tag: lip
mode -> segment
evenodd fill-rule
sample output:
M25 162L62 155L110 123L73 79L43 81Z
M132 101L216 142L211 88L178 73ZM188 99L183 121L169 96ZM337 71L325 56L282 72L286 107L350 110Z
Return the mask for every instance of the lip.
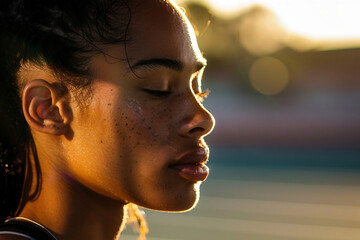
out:
M177 161L173 164L169 167L174 170L178 173L180 177L184 178L184 179L195 183L199 181L204 181L207 177L209 173L209 168L204 164L208 161L209 152L207 148L202 148L200 147L195 149L187 151L180 155L176 160Z

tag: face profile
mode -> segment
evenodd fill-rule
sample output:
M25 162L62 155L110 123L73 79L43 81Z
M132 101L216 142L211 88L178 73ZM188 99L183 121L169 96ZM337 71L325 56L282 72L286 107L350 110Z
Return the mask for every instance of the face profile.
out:
M187 32L193 31L180 14L176 15L176 21L165 6L149 6L145 7L147 13L137 12L132 24L144 26L148 31L134 29L132 42L127 47L132 71L130 71L126 62L110 63L101 55L93 59L94 79L92 100L86 108L86 114L74 111L74 139L68 143L68 148L77 164L83 159L88 171L82 171L78 174L84 179L103 179L105 185L96 185L90 186L97 191L102 191L112 198L135 202L142 206L167 211L188 209L193 205L197 195L194 184L206 178L207 170L203 163L207 160L208 150L203 138L213 128L213 118L202 106L199 98L201 77L205 62L197 49L197 43L192 41ZM119 56L122 49L110 47L106 54L112 56ZM177 28L172 27L176 24Z
M126 7L131 10L131 19L126 26L128 41L109 44L100 44L102 51L93 54L85 60L88 71L89 86L81 88L59 83L59 73L54 71L53 65L45 63L39 64L29 61L23 62L18 71L19 85L22 101L22 110L32 135L41 172L41 189L36 199L26 200L21 210L15 217L20 217L17 221L29 219L42 225L60 239L105 239L116 234L123 223L124 207L129 203L151 209L163 211L186 211L195 206L199 198L199 185L207 178L209 171L206 165L209 155L209 150L203 138L213 130L215 120L202 104L203 97L207 94L201 89L201 81L206 62L198 47L194 30L182 10L172 2L156 0L118 2L126 2ZM37 188L36 174L38 174L35 158L31 158L30 172L27 185L30 193ZM75 222L79 220L98 227L85 233L77 228ZM55 221L47 212L57 212ZM121 18L121 14L113 14L111 20L118 21L114 16Z

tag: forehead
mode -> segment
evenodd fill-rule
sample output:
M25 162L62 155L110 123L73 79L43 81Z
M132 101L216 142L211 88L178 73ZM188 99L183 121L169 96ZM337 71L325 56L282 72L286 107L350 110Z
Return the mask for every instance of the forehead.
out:
M132 18L129 30L129 34L128 53L130 61L151 58L163 58L174 59L186 63L196 62L200 60L203 60L202 55L198 48L195 35L191 25L182 12L178 8L171 4L160 0L143 0L140 4L136 5L132 11Z

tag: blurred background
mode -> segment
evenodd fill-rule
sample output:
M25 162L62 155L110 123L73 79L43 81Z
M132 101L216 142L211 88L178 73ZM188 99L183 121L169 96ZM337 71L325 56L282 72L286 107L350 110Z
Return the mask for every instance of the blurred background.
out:
M184 239L299 240L360 240L360 19L360 2L347 0L316 0L312 1L292 0L201 0L195 1L177 0L179 4L184 7L197 32L200 47L209 63L204 76L203 88L211 89L211 94L205 101L205 105L216 117L216 128L206 139L211 149L209 179L201 186L201 199L196 209L186 213L162 213L145 210L150 227L149 240ZM127 228L122 236L126 239L136 239L136 234Z

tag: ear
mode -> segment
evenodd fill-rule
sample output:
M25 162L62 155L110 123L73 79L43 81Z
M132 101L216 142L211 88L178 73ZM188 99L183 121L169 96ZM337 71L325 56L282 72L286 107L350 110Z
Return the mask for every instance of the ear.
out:
M66 102L61 90L60 90L56 84L51 84L44 80L40 79L28 81L25 87L22 96L22 105L25 118L31 128L43 133L58 135L65 135L69 129L69 124L72 119L72 114L71 110Z

